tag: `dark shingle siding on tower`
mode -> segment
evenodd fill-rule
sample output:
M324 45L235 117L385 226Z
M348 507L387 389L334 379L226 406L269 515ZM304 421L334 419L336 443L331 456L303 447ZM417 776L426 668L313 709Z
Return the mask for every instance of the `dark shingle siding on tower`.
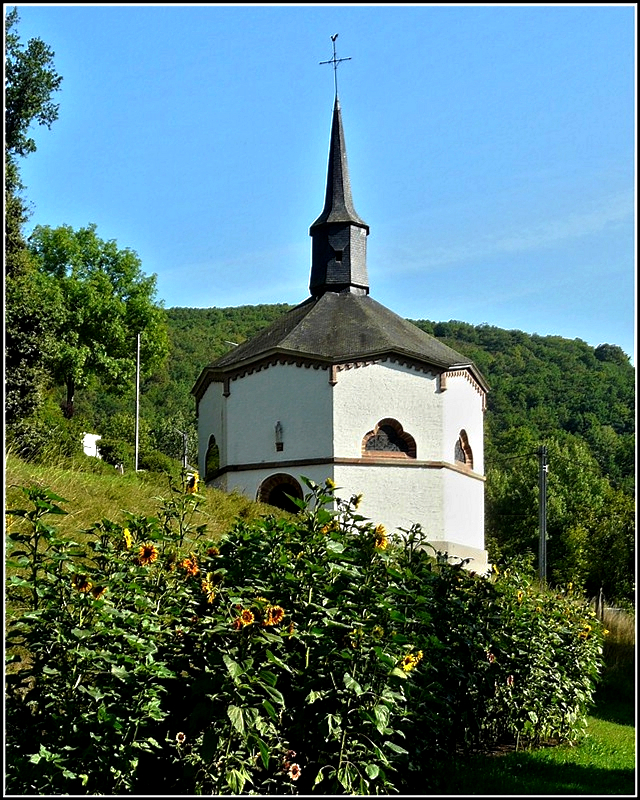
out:
M311 226L309 232L312 239L312 262L309 288L312 295L319 298L325 291L352 291L357 294L368 293L369 287L366 263L366 243L369 227L356 213L353 205L340 107L336 97L333 114L324 209L320 215Z
M342 121L339 99L335 98L330 141L325 204L323 210L317 219L312 223L310 231L317 227L328 223L343 222L349 222L364 227L368 233L369 228L356 212L353 204Z

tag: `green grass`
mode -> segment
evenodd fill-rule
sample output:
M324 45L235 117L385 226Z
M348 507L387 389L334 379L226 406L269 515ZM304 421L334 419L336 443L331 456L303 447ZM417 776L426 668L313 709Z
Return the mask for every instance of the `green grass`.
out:
M590 716L585 738L576 746L557 746L490 756L473 756L450 772L450 779L445 779L438 793L446 795L622 795L635 796L635 728L631 725L622 725Z
M122 475L98 459L82 456L66 463L47 465L27 463L8 453L5 459L5 510L31 508L20 487L36 486L50 490L66 501L59 504L68 514L47 519L56 527L61 535L69 537L80 543L85 543L89 537L84 531L104 518L123 525L127 521L126 512L148 516L157 516L163 498L170 499L172 494L168 476L158 473L130 472ZM219 490L205 487L201 484L199 491L203 498L200 507L191 520L193 526L207 524L207 535L213 539L228 530L238 518L248 521L267 514L286 515L273 506L251 501L239 493L229 494ZM8 590L5 609L7 619L20 612L22 606L20 590ZM8 515L5 519L5 530L18 530L23 521ZM5 572L7 578L17 571L8 567ZM5 552L8 556L12 549L8 541Z

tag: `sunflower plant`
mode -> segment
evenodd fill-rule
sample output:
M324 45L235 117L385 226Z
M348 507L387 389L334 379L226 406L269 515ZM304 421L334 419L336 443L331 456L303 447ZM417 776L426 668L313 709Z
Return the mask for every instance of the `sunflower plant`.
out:
M204 500L186 480L159 504L157 516L126 514L123 525L104 518L87 530L89 546L60 538L50 520L63 513L64 500L41 488L24 489L28 508L9 511L21 524L10 534L14 547L10 561L19 571L9 588L21 594L25 612L9 621L6 720L7 790L20 794L386 794L435 792L443 768L456 754L510 737L523 745L556 737L567 741L579 735L601 665L602 631L584 601L568 590L538 588L526 562L501 568L489 578L472 574L465 563L434 553L419 525L395 535L357 513L361 497L340 498L334 483L305 480L307 492L295 517L266 516L250 523L240 518L222 537L211 538L205 525L194 526L194 511Z

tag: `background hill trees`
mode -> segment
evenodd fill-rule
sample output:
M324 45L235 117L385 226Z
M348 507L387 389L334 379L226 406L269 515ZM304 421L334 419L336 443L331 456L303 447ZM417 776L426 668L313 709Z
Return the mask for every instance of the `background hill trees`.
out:
M538 447L544 443L548 449L548 577L551 582L571 582L593 597L602 590L610 601L631 601L634 595L635 555L635 371L626 355L615 344L592 348L584 342L458 322L438 323L422 320L417 325L475 361L490 385L485 423L486 469L486 540L491 559L503 560L529 552L538 557ZM189 462L195 465L197 445L195 403L190 391L203 366L246 339L291 308L285 304L202 309L170 308L165 310L170 351L166 362L143 381L141 388L141 453L158 450L174 459L182 458L182 432L187 432ZM133 386L119 398L94 379L79 399L77 412L85 428L109 438L128 437L132 441L134 402Z
M614 344L593 348L582 341L553 336L544 337L485 325L476 326L455 321L440 324L421 319L415 324L474 360L485 376L490 386L485 424L487 477L486 492L486 534L490 556L496 559L538 551L538 446L545 444L549 451L548 512L548 564L550 581L570 581L594 595L602 589L608 598L632 598L634 577L635 403L635 371L624 352ZM152 432L160 430L166 411L190 429L190 452L195 460L195 404L190 391L203 366L231 348L229 342L240 343L292 307L281 304L204 309L170 308L166 310L171 352L163 368L150 377L143 386L141 408ZM179 458L180 444L177 440L170 455ZM156 446L167 452L156 436Z

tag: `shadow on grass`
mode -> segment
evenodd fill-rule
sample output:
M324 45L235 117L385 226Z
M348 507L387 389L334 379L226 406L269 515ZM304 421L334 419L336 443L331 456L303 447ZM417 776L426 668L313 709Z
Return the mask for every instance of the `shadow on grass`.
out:
M436 792L443 795L581 795L626 795L635 796L635 769L611 770L568 763L550 763L523 752L495 758L478 760L474 758L450 776L450 780L444 779Z
M635 727L636 691L634 651L632 647L626 662L605 674L604 679L597 688L595 696L595 703L590 715L598 719L627 726Z
M635 700L630 701L625 698L622 699L614 697L596 697L596 706L591 710L590 715L601 720L635 728Z

